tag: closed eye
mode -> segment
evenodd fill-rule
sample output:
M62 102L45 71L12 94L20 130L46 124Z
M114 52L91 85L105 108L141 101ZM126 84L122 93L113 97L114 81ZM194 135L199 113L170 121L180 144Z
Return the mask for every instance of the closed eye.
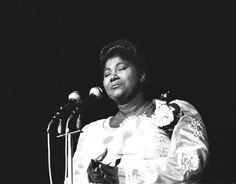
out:
M108 77L110 74L111 73L104 73L104 77Z
M128 68L127 66L120 66L118 69L118 71L120 71L124 70Z

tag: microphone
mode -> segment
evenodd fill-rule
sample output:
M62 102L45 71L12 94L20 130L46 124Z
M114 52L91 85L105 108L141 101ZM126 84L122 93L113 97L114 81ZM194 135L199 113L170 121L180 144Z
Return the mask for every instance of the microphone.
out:
M70 93L68 97L69 101L63 106L62 105L59 109L59 111L57 111L50 121L48 125L47 131L49 134L50 128L55 121L58 120L59 117L60 120L58 129L62 128L61 127L61 119L69 110L73 110L77 105L78 104L80 103L81 99L79 94L78 91L74 91Z
M76 127L78 130L80 127L80 123L81 125L80 119L78 119L76 118L80 118L80 115L82 111L94 101L102 98L103 97L102 93L102 89L99 87L94 87L90 89L89 95L82 103L81 100L78 105L77 102L74 106L74 102L71 102L73 107L75 107L71 114L67 120L66 126L66 130L69 126L69 124L71 121L77 119ZM59 130L59 135L61 132L61 127L57 129ZM63 134L62 136L64 136Z
M59 109L62 111L66 111L74 107L79 103L81 99L79 93L76 91L74 91L70 93L68 97L69 101L62 107Z
M102 98L103 97L102 93L103 93L102 89L99 87L94 87L90 89L89 95L83 102L79 104L77 108L75 109L74 114L79 114L88 106L93 102L96 100L98 100Z
M60 107L58 112L57 112L53 118L55 119L59 117L61 117L67 112L74 109L77 105L78 104L81 102L81 98L78 92L79 91L74 91L70 93L68 97L69 100L68 101L65 105Z

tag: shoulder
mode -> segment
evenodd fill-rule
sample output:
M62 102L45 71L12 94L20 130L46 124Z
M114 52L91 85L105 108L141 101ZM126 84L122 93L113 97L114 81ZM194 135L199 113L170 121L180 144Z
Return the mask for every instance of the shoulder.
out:
M200 115L197 109L190 103L184 100L181 100L178 99L174 100L168 103L171 104L176 104L178 105L180 109L180 113L183 115L194 116L200 116Z
M87 124L82 128L82 131L86 132L91 131L96 131L104 127L104 123L110 119L110 117L102 119L100 119Z
M189 102L184 100L179 99L175 99L167 103L167 101L158 99L153 99L153 104L157 107L165 105L170 106L176 104L174 105L178 105L178 106L182 112L183 113L192 113L193 115L198 113L197 109Z
M168 120L168 122L170 122L165 124L167 125L171 124L172 126L177 124L181 118L192 118L196 119L201 120L201 118L200 114L194 106L190 103L184 100L182 100L176 99L169 102L168 102L164 100L157 99L153 99L153 105L155 106L154 115L157 116L157 115L162 117L163 115L165 118L169 117Z

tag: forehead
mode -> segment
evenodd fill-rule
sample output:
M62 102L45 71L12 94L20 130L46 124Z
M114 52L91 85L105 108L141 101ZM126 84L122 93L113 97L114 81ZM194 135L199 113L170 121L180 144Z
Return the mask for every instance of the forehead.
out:
M115 56L115 57L110 58L105 62L105 66L104 69L113 68L120 64L129 64L130 66L130 63L125 60L124 60L120 57L119 56Z

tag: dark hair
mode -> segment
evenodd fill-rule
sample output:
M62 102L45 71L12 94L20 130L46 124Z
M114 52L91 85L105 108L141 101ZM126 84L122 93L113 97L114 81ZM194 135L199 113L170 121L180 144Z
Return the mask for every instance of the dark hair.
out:
M137 48L134 44L129 41L125 40L119 40L112 42L103 47L102 51L101 49L99 60L100 60L100 65L103 73L103 70L105 66L106 61L110 58L117 56L128 62L129 62L134 65L137 70L138 74L142 74L142 73L146 72L146 69L143 57L137 52Z

